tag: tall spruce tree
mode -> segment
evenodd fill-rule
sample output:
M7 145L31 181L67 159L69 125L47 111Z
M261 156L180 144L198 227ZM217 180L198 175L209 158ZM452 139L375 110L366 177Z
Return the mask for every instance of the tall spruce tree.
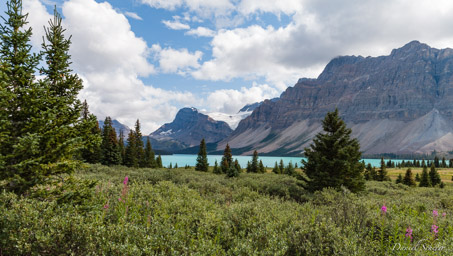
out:
M118 145L121 161L120 159L120 164L123 165L124 165L125 157L125 151L124 136L125 138L123 129L121 129L120 132L118 141Z
M291 176L293 176L295 174L295 170L293 165L291 161L290 161L285 169L285 174Z
M102 146L101 144L102 152L102 164L107 165L116 165L120 164L120 154L119 149L116 132L113 127L111 118L109 116L105 118L102 134Z
M259 172L259 167L258 156L258 152L255 150L253 154L252 161L250 166L250 170L247 170L247 172L255 173Z
M405 175L403 179L402 183L408 186L416 186L416 183L412 174L412 172L410 168L409 167L406 171Z
M158 168L163 168L163 165L161 156L160 153L156 159L156 164Z
M273 169L272 172L276 174L281 174L280 168L279 167L276 161Z
M428 172L426 164L425 166L424 164L423 169L420 179L419 187L431 187L431 181Z
M263 163L261 159L259 162L259 170L258 168L259 173L265 173L266 172L266 168L265 168Z
M134 131L130 129L127 140L127 145L125 149L125 153L124 164L129 167L138 167L139 165L139 160L137 157L137 153L136 151L137 147L136 143L137 136L136 136Z
M213 173L217 174L221 174L222 172L221 168L218 166L218 163L216 159L215 162L213 170Z
M80 150L80 155L82 160L88 163L99 163L101 160L101 145L102 141L101 132L98 121L97 122L97 117L89 112L89 107L85 99L82 105L81 120L77 126L78 133L82 139L82 146Z
M441 183L441 178L435 167L435 163L433 163L430 168L429 175L430 181L432 186L435 186Z
M283 173L285 168L283 160L281 159L279 163L279 167L281 175Z
M221 163L221 169L223 173L227 173L228 169L233 166L233 163L231 149L228 143L227 144L225 148Z
M302 160L304 170L309 179L308 185L308 189L312 191L320 190L326 187L332 187L338 189L343 186L354 192L362 191L365 186L363 175L364 166L360 161L361 157L360 146L358 140L350 138L351 129L347 128L343 120L340 119L337 108L334 112L328 112L322 123L324 132L317 134L313 140L313 144L309 148L305 148L305 156L308 160Z
M206 147L205 139L203 138L200 143L200 146L197 159L196 162L195 170L200 171L207 172L208 170L208 163Z
M151 168L156 168L157 166L157 164L155 158L155 154L152 148L151 143L149 137L147 137L147 139L144 152L144 166L142 167Z
M140 167L144 167L144 144L142 139L141 126L138 118L135 125L135 129L134 134L136 138L135 139L135 151L138 164Z
M389 181L390 179L387 172L386 168L386 164L383 158L381 158L381 165L379 170L378 171L377 176L377 180L380 181Z

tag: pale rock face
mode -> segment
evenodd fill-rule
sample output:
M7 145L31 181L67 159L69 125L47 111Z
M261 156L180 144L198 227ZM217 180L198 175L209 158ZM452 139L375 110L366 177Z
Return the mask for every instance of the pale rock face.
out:
M277 101L264 101L251 115L240 122L236 130L227 138L218 145L218 149L223 148L228 141L232 148L245 148L250 147L264 153L297 154L303 152L304 147L309 146L315 134L322 130L321 122L327 112L338 108L341 116L353 131L353 136L359 139L362 151L366 154L391 153L429 153L434 151L453 151L453 49L434 49L425 44L414 41L398 49L393 50L389 56L371 57L351 56L339 57L332 60L317 79L300 79L294 87L289 87ZM251 153L244 150L245 155Z

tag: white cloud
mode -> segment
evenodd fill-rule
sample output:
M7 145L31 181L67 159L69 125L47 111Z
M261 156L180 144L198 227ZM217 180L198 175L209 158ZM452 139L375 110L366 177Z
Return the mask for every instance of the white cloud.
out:
M176 21L163 20L162 23L167 27L173 30L186 30L190 29L190 26L186 24L184 24L179 21L175 20Z
M155 51L156 57L159 61L159 65L160 69L163 73L177 73L184 76L187 72L191 71L200 67L199 60L201 60L203 54L200 50L193 53L190 53L187 49L183 49L175 50L177 49L167 48L163 49L158 45L153 45L152 49L154 53Z
M303 9L304 1L298 0L281 0L277 1L273 0L243 0L238 4L237 8L240 13L244 15L248 15L262 12L263 13L272 13L278 15L282 13L289 15L293 14Z
M224 89L215 91L209 94L207 98L207 103L211 111L221 112L230 114L234 114L238 112L241 108L247 104L258 102L262 101L266 99L270 99L279 96L279 92L274 88L266 84L259 85L255 83L249 88L243 87L239 90L229 89Z
M43 26L48 26L50 20L53 16L48 13L45 6L41 4L39 0L23 0L23 8L24 12L29 12L28 19L29 23L32 27L32 36L31 40L33 44L41 49L41 45L43 42L43 36L45 36L45 32ZM35 24L39 24L39 26L32 26Z
M195 29L191 29L191 30L186 32L185 34L187 35L191 35L201 37L212 37L214 36L216 32L212 30L205 27L198 27Z
M143 20L137 13L131 12L125 12L124 14L128 17L138 20L141 20L139 21Z
M230 11L234 9L234 5L228 0L141 0L142 3L154 8L158 8L170 10L174 10L178 8L183 8L196 13L201 17L207 18L208 17L215 16L215 17L228 15Z

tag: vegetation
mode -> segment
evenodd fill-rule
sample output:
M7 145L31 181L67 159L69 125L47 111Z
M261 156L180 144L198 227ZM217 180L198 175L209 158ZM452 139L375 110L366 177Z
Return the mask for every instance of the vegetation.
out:
M361 157L360 147L357 139L350 139L351 129L347 128L343 120L340 119L337 108L334 112L329 112L326 116L322 123L324 132L317 134L313 140L313 144L309 148L305 148L305 155L308 160L302 160L304 172L310 180L308 184L310 191L316 191L328 187L339 189L343 186L354 192L356 192L364 190L363 165L360 161Z
M206 148L206 144L204 138L203 138L200 143L200 147L197 159L195 170L206 172L208 171L208 166L209 168L208 161Z

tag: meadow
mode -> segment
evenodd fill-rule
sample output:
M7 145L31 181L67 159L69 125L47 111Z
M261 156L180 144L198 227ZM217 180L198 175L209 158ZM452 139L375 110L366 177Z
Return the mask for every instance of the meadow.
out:
M453 255L453 186L450 181L453 170L439 170L447 184L444 189L411 187L393 182L367 181L365 193L354 194L345 189L338 191L331 189L310 193L304 190L304 182L294 177L270 173L260 174L243 173L236 179L210 173L196 172L192 168L164 169L137 169L118 166L87 165L79 170L73 177L62 177L51 185L34 187L27 195L20 196L4 191L0 193L0 255L366 255ZM393 178L406 169L389 169L389 173Z

